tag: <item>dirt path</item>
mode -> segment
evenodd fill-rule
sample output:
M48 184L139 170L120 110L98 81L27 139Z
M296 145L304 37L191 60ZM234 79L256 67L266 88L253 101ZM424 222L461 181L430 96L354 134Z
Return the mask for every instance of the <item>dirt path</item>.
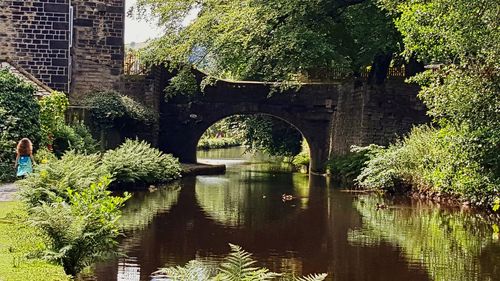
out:
M6 184L0 184L0 202L11 201L17 200L16 199L16 193L18 189L14 183L8 183Z

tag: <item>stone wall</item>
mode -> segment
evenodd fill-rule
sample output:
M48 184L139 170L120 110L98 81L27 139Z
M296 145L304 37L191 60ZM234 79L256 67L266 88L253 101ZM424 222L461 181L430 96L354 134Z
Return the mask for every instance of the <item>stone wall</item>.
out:
M54 89L67 92L69 88L69 8L69 0L0 0L0 59L9 59L30 73L36 78Z
M74 30L72 54L73 60L73 64L71 90L70 98L72 102L77 103L86 94L91 91L98 90L106 90L113 89L118 82L123 71L124 43L124 38L125 0L73 0L72 4L74 8Z
M362 79L343 84L340 89L336 109L333 116L331 133L330 150L331 155L343 154L349 151L352 145L362 146L374 143L381 145L386 145L409 132L414 125L429 122L429 118L425 114L426 110L425 106L417 97L419 89L417 85L405 83L403 78L393 78L380 85L373 85Z

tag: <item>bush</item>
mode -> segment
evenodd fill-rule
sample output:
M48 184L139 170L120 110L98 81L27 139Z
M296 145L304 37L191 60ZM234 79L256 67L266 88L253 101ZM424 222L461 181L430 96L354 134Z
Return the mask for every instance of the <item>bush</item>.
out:
M375 145L371 145L366 147L361 147L353 146L350 152L344 155L335 157L331 159L327 162L327 168L334 178L337 180L348 183L352 183L358 176L366 165L366 161L377 152L382 149L380 146Z
M59 130L61 126L64 126L65 122L65 112L69 104L68 99L64 93L58 92L52 92L50 95L42 97L39 102L40 106L40 120L42 132L42 144L45 146L52 145L52 142L55 132Z
M53 161L57 161L57 158L54 153L49 150L46 148L42 148L38 150L37 151L34 156L35 160L36 163L45 164L46 164Z
M88 129L83 123L77 123L77 124L70 126L64 124L59 126L53 133L53 143L52 147L54 152L57 157L61 157L66 151L70 150L74 150L80 153L89 154L94 153L98 151L98 144L93 138Z
M31 207L38 206L41 202L50 203L57 202L60 198L68 202L67 190L68 188L75 191L82 191L79 189L90 186L93 183L97 182L102 176L107 174L107 172L100 163L100 156L96 154L90 155L86 155L78 154L74 151L68 151L60 160L50 161L45 164L41 163L36 167L34 173L30 174L27 178L19 182L21 189L21 195L24 201Z
M46 258L55 261L63 266L66 273L74 276L87 266L112 254L116 254L117 238L120 234L118 222L121 213L119 209L129 197L126 193L125 197L113 197L110 192L106 190L109 183L108 179L104 178L102 180L89 186L77 186L77 190L67 188L65 201L59 200L52 202L44 202L30 209L31 216L30 220L46 234L50 241L49 248L45 253Z
M496 197L500 191L500 181L492 172L480 166L473 158L468 149L471 135L465 131L448 128L437 129L427 126L422 126L412 130L411 134L399 142L375 154L357 179L360 185L367 188L379 188L398 191L401 187L410 186L419 191L443 193L458 196L477 205L486 206L492 206Z
M25 137L30 139L36 147L39 143L40 139L40 124L39 117L40 107L35 97L35 88L14 75L7 70L0 69L0 133L5 133L9 140L17 141Z
M83 102L90 107L90 111L93 124L99 129L120 128L129 123L151 126L156 124L159 118L148 108L130 98L113 91L109 91L107 92L99 92L93 93Z
M166 182L180 177L181 168L178 160L169 154L164 154L157 149L153 148L145 141L131 140L127 140L119 148L106 152L103 157L102 162L104 166L112 175L118 183L133 183L138 182L147 183Z
M202 138L198 143L198 149L208 150L211 149L226 148L233 147L241 145L241 144L238 140L231 138L227 138L223 137L221 138Z
M15 159L15 148L17 141L25 137L29 138L37 148L40 138L39 106L34 95L35 91L34 87L23 81L8 71L0 68L0 181L11 181L15 179L15 171L13 167Z

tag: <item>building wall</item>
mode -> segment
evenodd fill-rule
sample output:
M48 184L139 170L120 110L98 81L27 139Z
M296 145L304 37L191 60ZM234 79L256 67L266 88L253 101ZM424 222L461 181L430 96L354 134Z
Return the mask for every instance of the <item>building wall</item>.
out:
M77 103L87 94L92 91L114 89L119 82L120 76L123 72L124 44L124 38L125 0L73 0L72 4L74 8L74 27L72 57L72 78L70 98L72 102Z
M69 0L0 0L0 59L9 59L55 90L68 91L69 69Z

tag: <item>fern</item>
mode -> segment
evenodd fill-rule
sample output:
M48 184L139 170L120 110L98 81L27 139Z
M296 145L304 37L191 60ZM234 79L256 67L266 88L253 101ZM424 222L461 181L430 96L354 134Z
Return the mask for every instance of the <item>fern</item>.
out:
M324 274L312 274L302 277L297 278L294 280L299 281L321 281L326 279L327 275L328 274L322 273Z
M210 270L206 267L199 261L194 260L189 262L186 266L181 266L165 268L159 270L153 273L156 276L163 276L175 281L179 280L180 281L192 281L209 280L211 274Z
M241 248L240 246L229 244L232 252L226 257L223 263L219 266L217 275L212 278L209 270L198 261L191 261L185 266L170 267L161 269L153 274L160 276L160 274L172 280L195 281L268 281L275 280L279 277L283 277L279 280L312 281L321 281L325 279L328 274L312 274L307 276L296 278L287 278L278 273L272 272L269 269L256 267L253 265L257 262L252 259L252 255Z
M219 269L220 273L219 276L220 280L225 281L238 281L242 280L247 281L256 281L263 280L261 281L271 280L281 275L271 272L267 269L254 267L253 266L256 262L251 258L251 254L243 250L240 246L229 244L232 252L226 257L225 261L221 264Z

